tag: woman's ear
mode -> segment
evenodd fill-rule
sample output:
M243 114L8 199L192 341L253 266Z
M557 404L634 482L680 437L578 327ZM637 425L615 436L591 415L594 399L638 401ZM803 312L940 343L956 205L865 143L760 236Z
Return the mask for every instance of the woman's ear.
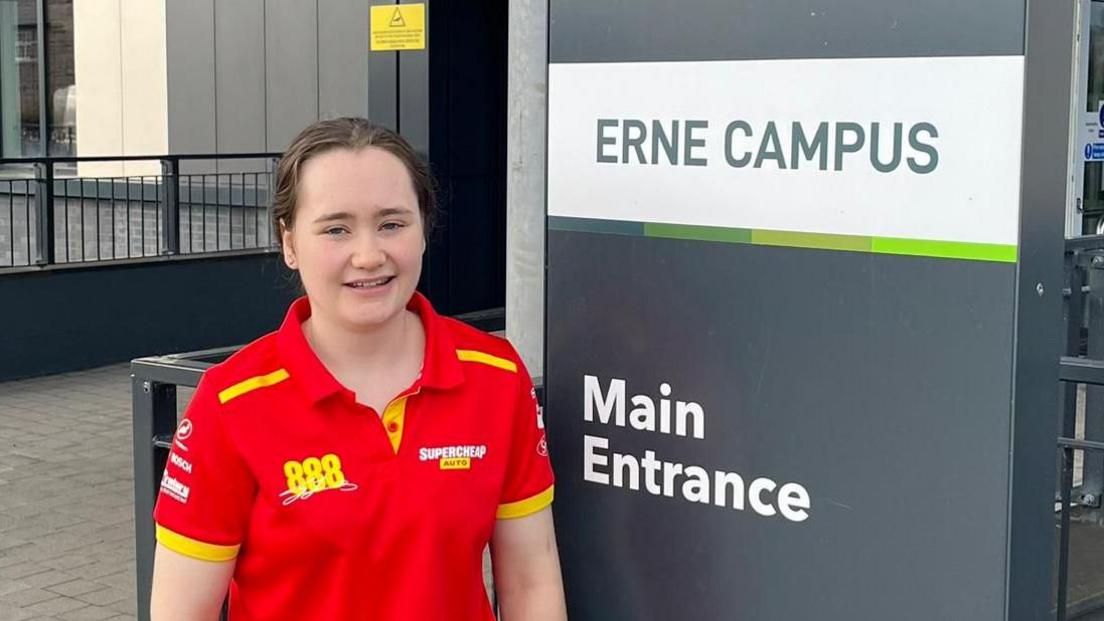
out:
M293 239L290 231L286 226L282 218L279 222L281 240L281 244L284 261L288 268L294 270L298 270L297 260L293 244Z

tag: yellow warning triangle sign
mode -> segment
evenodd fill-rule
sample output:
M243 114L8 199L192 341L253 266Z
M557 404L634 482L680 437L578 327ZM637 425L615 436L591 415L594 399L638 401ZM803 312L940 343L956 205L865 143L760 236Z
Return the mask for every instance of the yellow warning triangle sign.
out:
M401 28L406 26L406 24L401 11L397 6L389 22L388 26L392 28Z

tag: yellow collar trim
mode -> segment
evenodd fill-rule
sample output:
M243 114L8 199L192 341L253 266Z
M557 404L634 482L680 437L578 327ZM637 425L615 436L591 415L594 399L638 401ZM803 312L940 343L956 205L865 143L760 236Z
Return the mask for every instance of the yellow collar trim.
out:
M512 361L482 352L473 350L455 350L459 360L467 362L474 362L483 364L516 373L517 371L517 365Z
M245 380L219 392L218 397L221 404L224 404L235 398L257 389L274 385L286 380L290 375L285 369L281 368L269 374L258 376Z

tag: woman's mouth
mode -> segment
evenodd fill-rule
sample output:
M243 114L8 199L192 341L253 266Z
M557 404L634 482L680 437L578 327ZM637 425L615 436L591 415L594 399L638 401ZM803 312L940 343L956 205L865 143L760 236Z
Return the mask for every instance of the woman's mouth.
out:
M393 276L385 276L373 279L360 279L345 283L344 286L353 288L354 289L372 289L384 286L390 283L395 277Z

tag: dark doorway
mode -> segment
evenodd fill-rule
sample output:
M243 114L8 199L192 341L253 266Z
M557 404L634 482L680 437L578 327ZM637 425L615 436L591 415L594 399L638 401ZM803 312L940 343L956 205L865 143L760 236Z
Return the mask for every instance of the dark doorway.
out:
M503 307L505 299L507 70L508 22L505 0L472 3L434 2L429 5L429 158L439 186L442 212L437 233L433 236L423 273L422 287L443 313L455 314Z

